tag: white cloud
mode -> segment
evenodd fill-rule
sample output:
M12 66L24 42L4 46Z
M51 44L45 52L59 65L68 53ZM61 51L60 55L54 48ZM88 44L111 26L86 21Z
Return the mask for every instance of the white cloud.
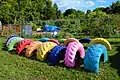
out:
M72 8L79 10L77 9L81 10L92 7L96 4L91 0L51 0L54 2L52 3L57 3L57 4L60 10L61 9L62 11L66 11L64 10Z
M107 6L98 6L101 7L105 8Z
M94 2L92 1L87 1L86 4L90 6L94 6Z
M107 1L103 0L97 0L97 2L105 3Z

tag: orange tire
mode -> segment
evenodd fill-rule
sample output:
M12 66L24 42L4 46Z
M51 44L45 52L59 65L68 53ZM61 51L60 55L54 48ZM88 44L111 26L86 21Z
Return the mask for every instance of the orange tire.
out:
M64 43L63 45L66 46L70 43L75 41L80 42L76 39L74 38L68 38Z
M33 51L37 50L38 46L39 48L40 46L42 43L43 42L35 41L37 42L32 42L28 47L26 50L26 54L25 52L26 57L31 57L33 55Z

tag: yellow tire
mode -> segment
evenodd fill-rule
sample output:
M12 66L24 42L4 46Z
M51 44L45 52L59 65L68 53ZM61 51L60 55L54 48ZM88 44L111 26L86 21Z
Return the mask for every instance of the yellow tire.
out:
M76 39L74 38L68 38L64 43L63 45L66 46L70 43L76 41L80 42Z
M39 60L44 61L47 57L49 51L56 46L57 46L57 44L52 42L46 42L42 44L41 44L39 48L37 49L37 53L36 58Z
M111 45L110 44L106 39L102 38L94 38L96 39L92 39L90 43L89 44L89 45L96 44L102 44L106 46L107 50L111 50Z
M39 48L40 46L42 43L43 42L36 41L34 42L33 42L27 47L25 55L27 56L25 57L31 57L33 55L33 51L37 50L38 46Z

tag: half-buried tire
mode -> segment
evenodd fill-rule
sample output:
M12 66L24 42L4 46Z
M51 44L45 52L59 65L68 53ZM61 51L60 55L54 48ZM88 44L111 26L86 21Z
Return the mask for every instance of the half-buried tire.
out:
M19 54L24 50L26 46L30 45L30 43L34 42L31 40L26 39L21 41L17 44L16 52Z
M66 48L65 46L57 45L59 46L55 46L51 51L49 54L49 58L48 56L49 62L53 65L57 65L55 64L59 63L60 60L64 60L64 57L65 53L64 55Z
M42 42L46 42L50 39L48 38L44 37L46 38L42 38L38 41Z
M89 38L83 38L78 41L81 43L90 43L91 39Z
M16 44L25 39L19 37L17 38L15 38L9 42L8 47L9 52L10 51L13 50L13 49L15 45Z
M99 64L101 63L99 63L102 58L102 61L106 62L108 60L108 56L106 47L104 45L100 44L94 44L90 46L89 46L86 52L86 54L84 58L84 69L87 71L95 72L99 72Z
M13 40L16 38L20 38L22 37L18 37L14 36L15 37L11 37L6 41L6 45L8 48L8 44Z
M7 45L8 40L13 37L18 37L16 36L11 36L7 38L6 43Z
M80 42L76 39L74 38L68 38L64 43L63 45L66 46L70 43L76 41Z
M26 50L26 54L25 52L26 57L31 57L33 55L33 51L37 50L40 46L42 43L43 42L36 41L34 42L32 42L28 47Z
M46 42L42 44L41 44L39 48L37 49L37 53L36 58L39 60L43 61L47 58L48 54L48 52L50 52L52 48L55 48L53 47L57 46L57 44L52 42Z
M85 55L84 47L83 46L80 42L76 41L70 43L69 44L66 51L65 55L64 64L69 67L74 67L75 65L75 60L77 52L78 50L79 52L79 56L83 59Z
M96 44L102 44L106 46L107 50L111 50L111 45L110 44L106 39L102 38L96 38L92 40L91 41L89 44L89 45Z
M49 39L48 42L53 42L57 44L58 45L61 43L57 42L59 41L54 39Z

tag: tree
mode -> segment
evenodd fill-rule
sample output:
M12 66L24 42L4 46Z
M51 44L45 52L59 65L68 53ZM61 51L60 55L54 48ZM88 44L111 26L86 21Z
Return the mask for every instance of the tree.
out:
M44 19L46 20L53 19L55 14L55 11L53 7L52 6L52 1L50 0L45 0L45 4L44 13Z
M117 13L120 14L120 1L116 1L118 2L113 3L111 7L112 11L112 13L117 14Z
M108 15L104 12L100 11L102 10L97 10L95 11L90 13L89 16L91 18L108 18Z
M61 10L58 10L56 14L57 18L58 19L62 19L63 18L63 14L62 14Z
M84 18L85 17L85 13L83 11L77 10L76 13L76 18Z
M69 15L77 13L76 12L76 10L74 9L68 9L64 12L64 16L68 16Z
M91 12L91 10L87 10L86 15L90 14Z
M102 7L98 8L97 8L93 11L100 10L109 14L120 14L120 1L115 1L117 2L112 3L112 5L109 5L111 6L104 8Z

